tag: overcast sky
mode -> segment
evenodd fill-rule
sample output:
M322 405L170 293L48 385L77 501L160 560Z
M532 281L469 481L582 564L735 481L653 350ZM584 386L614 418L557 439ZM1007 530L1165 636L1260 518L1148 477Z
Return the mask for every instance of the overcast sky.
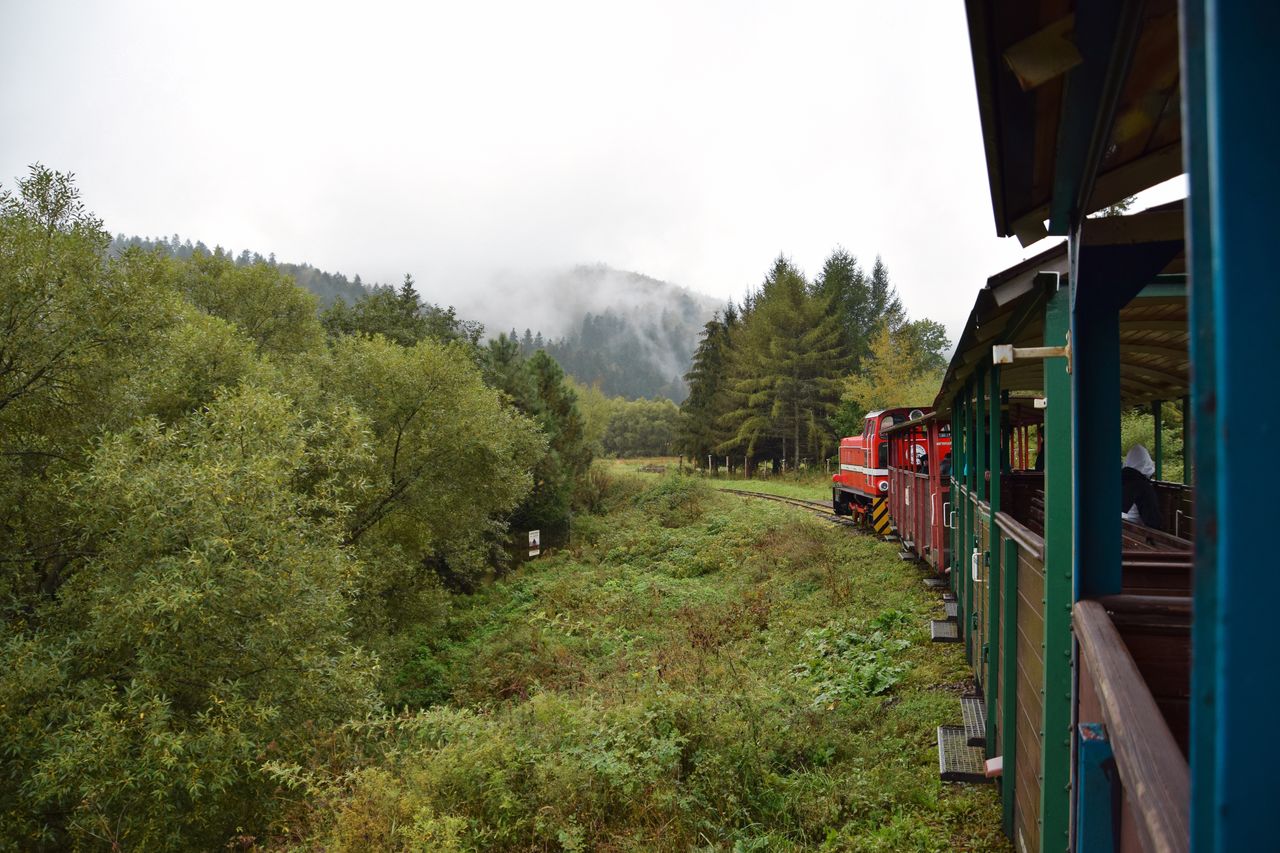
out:
M1038 250L995 237L961 0L803 2L286 3L0 2L0 182L7 186L33 162L76 173L85 200L114 234L181 235L385 282L412 271L428 299L465 305L499 273L520 274L597 261L679 283L719 298L739 295L759 280L780 251L814 275L833 246L842 244L869 265L881 253L912 316L932 316L956 331L985 277Z

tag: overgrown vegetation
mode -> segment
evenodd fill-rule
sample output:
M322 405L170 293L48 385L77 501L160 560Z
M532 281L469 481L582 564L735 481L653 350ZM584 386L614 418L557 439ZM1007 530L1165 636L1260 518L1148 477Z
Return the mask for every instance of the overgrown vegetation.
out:
M346 850L910 850L1003 849L997 797L990 788L954 788L937 782L933 729L957 715L956 695L935 688L965 678L961 654L929 643L923 626L935 604L887 546L775 505L716 494L699 480L674 476L643 478L623 474L610 484L607 517L587 517L577 530L573 549L524 566L519 574L462 599L440 631L400 673L405 700L431 704L427 709L352 722L340 730L329 751L309 764L272 764L297 806L279 841L284 846Z
M421 300L411 279L318 314L316 300L268 260L240 263L223 252L109 251L110 237L81 203L71 178L36 166L0 209L0 595L0 850L425 849L945 849L997 836L990 793L941 790L930 772L931 726L955 707L926 686L962 678L963 665L921 642L928 603L884 548L768 507L745 505L692 478L612 477L592 464L587 422L559 365L502 337L482 346L478 327ZM558 525L573 520L568 549L499 581L510 525Z
M380 291L321 325L315 299L268 261L238 263L223 252L109 251L110 237L84 207L70 178L38 166L0 199L0 561L0 842L9 849L207 849L221 847L240 832L262 835L278 813L268 761L307 762L345 721L382 713L396 673L450 606L447 590L473 589L501 563L510 520L563 520L590 461L571 391L546 355L511 367L529 381L519 394L486 377L474 327L421 301L409 280L399 292Z

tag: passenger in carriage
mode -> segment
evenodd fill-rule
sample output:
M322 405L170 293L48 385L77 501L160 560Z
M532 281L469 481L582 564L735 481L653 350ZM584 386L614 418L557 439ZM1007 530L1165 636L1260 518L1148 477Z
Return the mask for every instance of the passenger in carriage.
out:
M1045 467L1045 440L1042 426L1037 432L1037 454L1033 470L1043 472Z
M942 459L939 465L939 475L943 478L949 478L951 475L951 463L952 455L949 449Z
M1155 472L1155 464L1145 446L1138 444L1131 447L1125 458L1121 476L1121 500L1122 518L1156 529L1163 529L1163 518L1151 478Z

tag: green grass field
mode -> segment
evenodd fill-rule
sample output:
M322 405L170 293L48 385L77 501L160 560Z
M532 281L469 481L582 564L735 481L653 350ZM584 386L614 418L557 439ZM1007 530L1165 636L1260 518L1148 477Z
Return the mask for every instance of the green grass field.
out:
M831 500L831 484L830 475L822 472L800 474L788 473L776 475L757 476L749 479L740 477L705 477L707 484L713 488L722 489L739 489L796 498L826 501ZM607 462L608 469L616 473L633 473L651 477L658 477L668 472L676 472L679 468L679 460L674 457L655 457L644 459L614 459ZM641 469L663 468L662 474Z
M427 638L401 682L426 709L351 726L335 745L335 766L290 781L314 791L294 838L310 849L700 851L872 850L891 851L1006 850L995 787L943 785L937 778L935 726L959 722L959 695L967 675L961 647L929 643L926 621L941 610L936 595L925 591L917 570L897 559L895 547L830 525L788 506L721 495L696 478L618 473L615 466L607 514L575 518L575 547L525 565L516 574L460 601L439 633Z

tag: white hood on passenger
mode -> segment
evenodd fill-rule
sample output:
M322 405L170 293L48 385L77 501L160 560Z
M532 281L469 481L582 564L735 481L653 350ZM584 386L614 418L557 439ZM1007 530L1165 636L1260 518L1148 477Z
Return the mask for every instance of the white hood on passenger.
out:
M1129 449L1124 461L1124 467L1133 468L1149 478L1155 474L1155 464L1148 450L1142 444L1138 444Z

